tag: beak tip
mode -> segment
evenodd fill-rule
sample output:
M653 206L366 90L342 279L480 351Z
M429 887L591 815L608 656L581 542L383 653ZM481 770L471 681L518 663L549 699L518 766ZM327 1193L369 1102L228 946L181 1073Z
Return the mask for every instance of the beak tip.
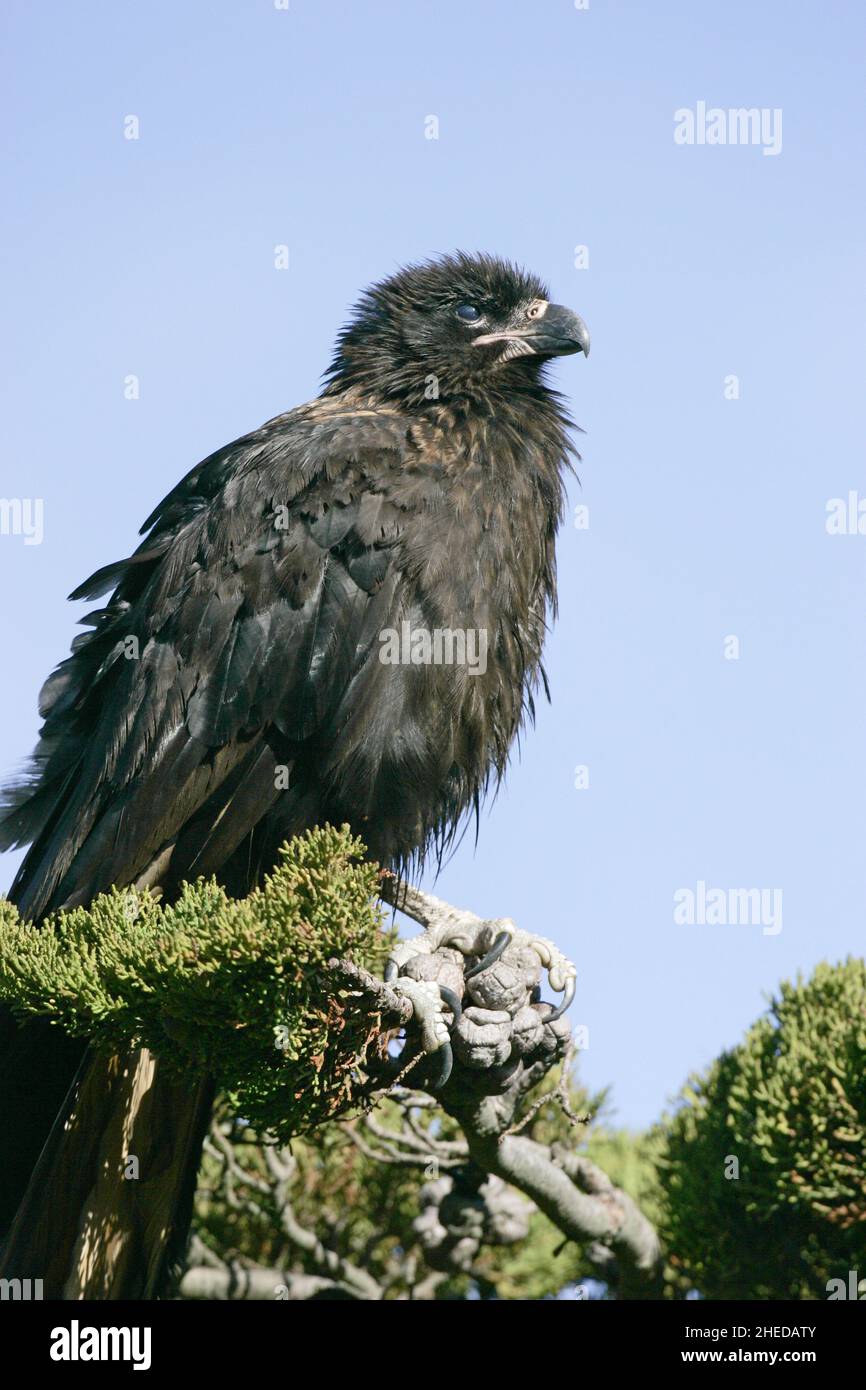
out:
M590 335L587 325L580 316L564 306L551 305L542 323L550 321L551 325L559 334L564 345L564 351L576 354L582 352L588 358L590 350Z

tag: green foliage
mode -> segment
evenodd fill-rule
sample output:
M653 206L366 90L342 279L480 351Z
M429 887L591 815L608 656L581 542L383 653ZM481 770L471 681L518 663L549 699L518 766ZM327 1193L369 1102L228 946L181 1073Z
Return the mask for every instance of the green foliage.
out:
M0 996L19 1016L46 1015L71 1034L90 1037L96 1045L117 1051L144 1044L175 1070L208 1070L233 1098L234 1106L258 1128L286 1137L319 1123L351 1105L357 1068L378 1035L376 1022L340 1001L326 967L330 957L348 958L374 969L382 962L388 942L376 903L377 869L363 860L364 847L349 831L323 826L284 846L277 869L244 900L233 900L212 880L186 885L176 903L162 907L151 894L119 889L96 898L91 906L56 915L37 928L21 921L13 905L0 901Z
M825 1299L828 1278L847 1278L848 1270L866 1271L866 962L851 958L841 965L820 964L808 982L783 983L767 1014L751 1028L742 1044L721 1056L703 1075L690 1078L676 1112L661 1125L664 1150L660 1173L666 1205L664 1228L670 1260L705 1297L721 1299ZM739 1161L739 1178L725 1176L731 1158Z

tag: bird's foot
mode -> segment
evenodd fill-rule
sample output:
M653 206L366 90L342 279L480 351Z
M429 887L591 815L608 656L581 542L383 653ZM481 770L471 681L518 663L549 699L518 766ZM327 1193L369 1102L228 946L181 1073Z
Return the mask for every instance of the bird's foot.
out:
M456 1022L460 1015L460 1001L455 992L428 979L416 979L409 976L389 977L386 972L386 979L394 993L409 1000L413 1010L413 1019L418 1028L422 1047L426 1054L440 1053L441 1057L440 1069L435 1084L435 1089L441 1089L449 1078L453 1064L453 1055L449 1027L445 1020L446 1009L452 1013Z
M547 1017L549 1023L557 1020L569 1007L574 997L576 985L576 968L551 940L518 928L511 919L484 919L464 910L459 910L415 888L403 886L390 900L426 928L418 937L396 943L385 971L386 982L402 978L407 970L414 976L448 975L450 984L457 988L460 979L450 979L455 967L449 967L441 956L434 966L421 958L438 956L443 951L454 960L454 952L465 959L462 978L476 1004L509 1008L512 994L518 1001L522 994L521 983L531 983L527 977L546 968L551 989L563 996L561 1002ZM492 971L485 981L479 978ZM489 1001L481 996L492 995Z
M466 979L474 978L493 966L507 951L512 957L528 951L538 960L540 967L547 970L549 984L553 991L563 995L561 1002L547 1018L547 1022L553 1022L564 1014L574 999L576 984L576 967L551 940L518 928L508 919L483 924L486 930L480 937L479 945L486 945L486 951L481 960L467 971Z

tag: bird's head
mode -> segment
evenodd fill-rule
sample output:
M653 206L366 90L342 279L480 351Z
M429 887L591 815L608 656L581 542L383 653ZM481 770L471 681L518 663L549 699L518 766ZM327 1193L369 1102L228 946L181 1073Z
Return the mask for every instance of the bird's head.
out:
M509 384L502 374L537 377L542 364L556 356L589 350L589 333L582 319L570 310L550 302L543 282L505 261L488 256L459 253L407 268L366 290L342 334L328 374L330 391L353 387L413 402L485 392Z

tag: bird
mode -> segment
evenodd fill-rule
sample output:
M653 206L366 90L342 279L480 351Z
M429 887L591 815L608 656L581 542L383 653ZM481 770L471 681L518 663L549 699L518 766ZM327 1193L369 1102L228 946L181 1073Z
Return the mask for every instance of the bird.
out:
M284 841L319 824L349 824L380 865L406 875L447 854L506 768L510 751L546 682L541 649L556 608L555 539L563 514L566 475L577 455L565 402L546 377L552 358L590 351L589 332L578 314L553 302L543 281L501 257L459 251L405 267L366 288L338 339L320 394L213 453L186 474L147 518L133 554L98 570L70 598L104 601L40 692L41 735L26 775L6 790L0 811L0 848L30 845L8 895L29 921L85 904L113 885L148 889L171 901L186 881L213 875L235 896L245 895L273 868ZM29 1178L37 1160L86 1169L95 1144L73 1161L68 1131L57 1135L67 1089L96 1066L80 1044L43 1025L20 1028L6 1017L0 1026L0 1116L15 1108L14 1134L0 1149L7 1226L19 1206L15 1249L27 1249L26 1225L45 1221ZM170 1097L166 1168L175 1184L158 1241L143 1218L151 1245L122 1287L129 1296L148 1296L157 1286L164 1249L183 1226L180 1192L191 1190L209 1098L204 1088L185 1097L174 1088ZM134 1067L113 1083L129 1106Z

